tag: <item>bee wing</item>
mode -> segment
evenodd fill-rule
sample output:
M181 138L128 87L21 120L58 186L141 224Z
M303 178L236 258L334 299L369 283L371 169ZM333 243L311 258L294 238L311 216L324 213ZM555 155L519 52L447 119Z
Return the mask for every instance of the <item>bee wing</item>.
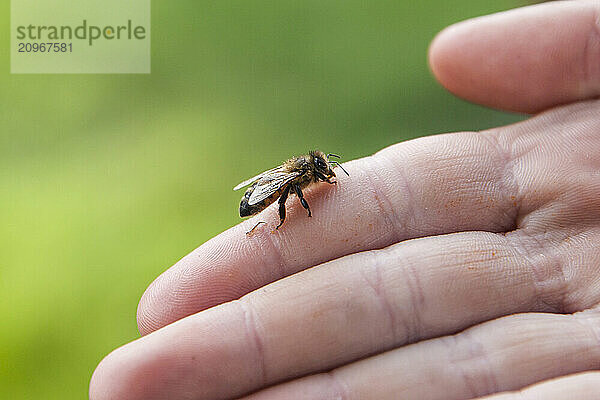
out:
M244 187L249 185L254 182L257 181L267 174L268 174L277 170L281 168L282 167L275 167L275 168L265 171L259 174L240 183L233 188L234 192Z
M287 183L296 178L302 173L298 171L296 172L272 171L267 174L263 175L258 181L248 201L248 205L253 205L258 203L270 196L283 187Z

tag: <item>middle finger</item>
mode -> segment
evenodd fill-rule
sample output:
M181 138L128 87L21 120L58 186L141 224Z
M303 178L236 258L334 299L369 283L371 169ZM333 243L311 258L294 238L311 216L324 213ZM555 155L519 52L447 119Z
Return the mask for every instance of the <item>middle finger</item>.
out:
M183 393L203 394L205 399L230 398L291 378L328 369L414 341L455 332L475 323L510 313L530 311L555 311L555 299L564 297L565 281L554 263L561 253L547 254L532 266L532 260L525 258L517 248L520 238L484 232L468 232L406 241L385 249L351 255L302 272L269 285L242 298L184 319L120 349L109 356L98 369L119 371L113 379L129 388L132 374L139 380L141 376L153 377L164 373L165 367L151 362L157 359L184 370L176 385L165 385L163 380L150 380L142 384L159 397L177 388ZM597 252L582 248L581 253L593 258ZM580 260L586 264L596 264L598 259ZM144 354L132 359L131 354ZM191 356L194 362L185 363Z

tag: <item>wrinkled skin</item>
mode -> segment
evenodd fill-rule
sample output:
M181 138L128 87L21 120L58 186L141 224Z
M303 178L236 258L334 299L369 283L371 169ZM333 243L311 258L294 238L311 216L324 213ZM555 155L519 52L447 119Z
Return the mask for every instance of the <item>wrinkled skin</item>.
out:
M344 164L351 176L339 175L339 185L320 185L305 194L317 218L307 219L299 204L290 204L290 225L272 234L265 229L248 239L244 233L257 222L250 219L208 241L157 278L144 294L138 309L138 327L145 336L112 352L99 365L90 382L90 399L229 399L248 395L247 399L470 399L490 395L489 399L598 399L600 384L600 344L600 101L591 100L600 93L600 2L573 1L549 3L467 21L444 30L430 48L430 65L439 82L459 96L491 107L537 114L526 122L482 132L462 132L428 137L394 145L374 155ZM276 209L270 206L261 218L276 221Z

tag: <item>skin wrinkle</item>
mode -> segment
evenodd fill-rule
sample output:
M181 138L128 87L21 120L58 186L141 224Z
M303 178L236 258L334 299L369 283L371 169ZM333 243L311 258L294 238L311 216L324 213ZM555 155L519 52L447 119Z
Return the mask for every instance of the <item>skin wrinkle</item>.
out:
M523 249L527 254L527 260L532 260L542 254L551 261L553 268L545 268L551 272L555 272L542 282L538 282L538 287L543 288L545 282L561 282L558 288L559 295L559 307L554 306L555 311L563 313L581 310L581 306L569 299L569 289L572 285L570 277L574 276L572 261L582 250L574 254L566 251L570 243L590 230L583 228L588 225L584 219L583 227L580 223L566 228L559 220L554 223L545 223L544 230L540 231L535 221L545 217L549 214L562 214L571 212L573 205L566 207L555 202L553 206L538 211L542 216L530 221L529 226L533 225L531 229L525 227L519 231L518 235L511 238L517 249ZM543 294L543 289L540 294L543 298L557 298L557 285L552 285L548 293ZM566 204L570 202L560 201ZM538 267L533 271L539 271ZM544 273L538 275L544 277ZM573 220L574 216L569 218Z
M555 224L564 223L566 216L572 225L591 228L597 224L600 214L598 197L597 193L600 192L600 175L596 174L590 174L586 173L569 176L569 184L564 186L557 197L553 209L548 211L554 212L556 218L549 221L550 226L561 226ZM585 213L581 212L585 209Z
M381 257L373 257L374 261L369 262L368 260L369 256L372 252L368 252L364 255L368 262L372 267L369 269L361 269L361 275L366 283L373 291L377 300L384 312L387 316L390 335L392 339L392 343L397 343L398 341L397 329L398 323L393 309L390 303L388 294L387 294L383 280L382 273L382 261ZM370 279L371 274L375 277L374 282Z
M596 371L589 372L582 372L554 378L546 381L538 382L516 391L506 391L489 396L479 398L476 400L533 400L544 399L555 400L576 399L581 400L585 399L593 400L597 400L598 385L600 382L600 373ZM555 389L551 393L548 388ZM566 385L562 387L561 383Z
M524 237L533 239L532 235L528 237L522 228L505 236L512 248L514 248L521 257L531 267L525 270L530 271L530 279L535 291L535 295L536 301L539 305L537 309L544 311L549 311L562 314L565 308L564 301L567 295L565 290L562 290L563 294L561 295L562 299L557 302L549 302L547 298L554 298L555 292L548 293L548 289L544 289L544 281L554 281L553 276L549 279L540 279L546 274L540 273L536 273L536 271L545 270L555 271L555 268L548 268L536 261L541 255L543 260L547 260L544 253L544 249L540 247L537 251L525 245L526 240L523 240ZM564 289L568 288L562 265L559 268L560 274L559 278L563 284ZM535 242L540 246L539 240Z
M289 273L289 266L282 253L281 240L274 237L277 235L272 235L269 230L264 230L263 236L263 245L259 247L266 261L262 264L267 270L267 274L271 275L270 271L274 270L273 266L277 266L278 276L273 278L272 281L280 279L288 275ZM267 256L272 253L271 259L267 261Z
M375 199L384 221L389 228L391 239L385 243L391 244L399 241L407 235L402 228L401 219L397 214L394 207L387 194L385 185L378 172L379 161L374 157L369 155L366 159L373 164L370 168L365 170L366 179Z
M410 326L409 319L405 313L401 313L399 308L396 312L392 306L393 301L390 301L389 295L387 290L384 290L386 297L385 299L386 305L390 307L389 312L392 323L392 336L394 345L397 346L411 342L410 341L412 336L410 330ZM380 254L384 257L395 257L395 262L399 262L400 254L394 250L394 247L389 247L379 250L375 250L371 252L376 255ZM400 334L399 327L403 328L402 332L405 340L399 340ZM381 262L377 260L378 266L378 273L383 272L381 268Z
M509 392L505 392L500 395L499 395L497 399L496 396L490 397L489 400L532 400L525 397L524 389L522 390ZM480 400L488 399L487 395L485 398L480 398Z
M511 166L514 159L512 150L509 150L508 146L502 145L499 137L499 133L492 131L484 131L482 132L466 132L470 135L474 137L477 144L482 144L484 147L482 154L486 156L484 164L494 165L493 176L489 180L478 182L483 186L487 185L492 187L492 191L481 191L484 193L500 194L501 200L495 203L496 207L499 204L504 206L502 210L496 213L503 216L497 223L500 231L512 230L516 225L516 219L517 211L513 204L518 200L518 186L512 166ZM495 231L495 229L489 229L489 231ZM477 163L482 163L478 159ZM491 147L491 155L489 151Z
M582 61L580 65L582 66L582 77L578 80L579 86L578 95L584 95L590 92L597 93L598 89L598 74L599 76L598 61L600 58L600 14L598 11L597 7L590 7L591 19L588 38L585 40L582 52Z
M476 339L468 329L458 334L440 338L439 341L447 346L449 362L457 369L471 397L477 397L498 391L499 386L486 350L482 343ZM465 365L474 362L476 368L471 368L468 372L465 368ZM476 383L484 383L482 388ZM461 357L452 357L452 354L459 355Z
M458 164L457 170L462 171L471 163L482 164L481 158L486 157L483 165L489 167L489 162L494 160L488 156L489 152L485 151L490 147L489 139L482 133L468 131L451 134L444 134L433 137L416 139L403 144L407 150L416 149L417 154L431 158L436 162L427 164L430 169L427 175L421 178L438 177L440 173L447 174L448 167L454 167ZM484 181L478 182L467 181L468 185L464 187L466 177L458 175L454 177L459 185L454 192L448 187L449 193L453 194L447 199L450 206L455 207L467 196L474 191L483 195L501 193L503 199L496 203L506 204L506 210L501 212L502 216L499 220L491 216L490 217L497 220L498 230L512 229L512 222L514 218L508 210L512 209L512 201L509 196L502 191L493 188L494 184L500 183L502 188L509 186L501 181L494 175ZM426 172L421 170L423 166L421 157L407 156L405 152L395 149L395 145L377 152L375 156L382 156L391 161L396 176L400 175L400 181L405 178L401 172L405 171L405 164L410 164L418 168L421 173ZM412 210L412 219L418 219L420 224L427 229L414 230L416 234L408 238L418 237L423 235L440 234L455 232L443 228L439 229L427 222L427 216L420 218ZM412 203L407 203L408 207L420 201L410 188ZM455 138L459 138L458 144L457 141L447 142L451 135ZM420 154L421 149L428 149L430 153ZM457 153L452 146L458 146L461 151ZM488 169L483 172L495 172L495 170ZM393 162L398 158L400 162ZM424 145L418 146L421 141ZM400 161L409 161L401 164ZM389 158L388 154L394 156ZM435 143L430 142L436 139ZM493 190L487 188L491 186ZM482 144L485 148L481 149Z
M574 274L578 272L582 274L577 280L584 283L580 288L576 287L568 293L567 304L573 311L580 311L591 307L598 308L598 300L600 278L596 275L597 268L600 258L600 249L595 245L598 241L600 236L600 230L594 229L580 232L569 237L568 240L564 240L561 244L565 249L565 252L572 255L568 263L568 272ZM583 249L573 255L575 249ZM593 257L587 260L586 257Z
M513 150L514 140L511 145L503 144L504 139L501 131L493 130L489 131L480 131L478 136L489 144L495 152L498 159L502 164L501 168L502 172L502 177L498 180L500 184L500 191L505 194L505 198L506 210L501 211L511 223L507 225L505 231L511 231L517 229L519 218L521 211L522 196L520 194L519 183L514 170L514 166L516 162L515 154Z
M421 316L421 311L424 307L425 299L422 286L416 270L410 262L400 262L401 267L405 272L403 275L407 277L406 282L410 296L410 315L412 315L412 324L409 324L406 328L407 332L407 336L405 344L414 342L423 337L423 322Z
M384 160L387 164L391 165L397 179L402 186L399 190L402 190L406 195L406 200L404 203L405 207L404 211L406 216L404 221L404 229L405 235L408 235L408 226L415 226L414 220L419 220L420 216L417 215L416 208L412 206L415 201L415 196L408 177L405 164L398 165L394 160L394 158L387 157L387 152L380 151L371 156L373 159L380 158ZM402 219L395 213L398 221L402 222ZM415 228L411 228L412 231L415 231ZM407 218L411 220L409 224Z
M265 354L264 340L258 326L258 317L256 311L247 297L244 297L234 302L239 306L244 316L244 322L246 335L248 336L250 341L254 344L254 350L256 354L257 363L253 363L259 367L260 371L257 375L261 376L261 387L266 386L269 381Z
M585 329L590 332L590 336L594 338L598 344L597 348L600 348L600 312L597 305L595 308L590 309L574 313L572 316L573 320ZM600 362L599 360L598 368L600 368ZM596 324L594 327L594 323Z
M404 185L400 190L404 190L407 194L406 200L400 205L404 207L404 225L403 229L406 235L401 240L408 240L419 237L427 236L432 230L436 230L437 228L426 223L427 217L425 214L429 209L426 207L415 207L421 200L417 192L412 188L409 177L410 176L407 172L406 165L418 166L419 163L415 159L413 154L409 154L406 150L403 152L396 149L397 145L393 145L377 152L371 157L381 157L390 163L395 174ZM410 142L414 145L420 141L424 141L424 137L403 143L407 146ZM392 152L392 157L387 155Z
M328 377L328 383L333 390L337 395L335 398L337 400L350 400L351 396L348 387L338 375L336 369L331 371L323 372L324 376Z

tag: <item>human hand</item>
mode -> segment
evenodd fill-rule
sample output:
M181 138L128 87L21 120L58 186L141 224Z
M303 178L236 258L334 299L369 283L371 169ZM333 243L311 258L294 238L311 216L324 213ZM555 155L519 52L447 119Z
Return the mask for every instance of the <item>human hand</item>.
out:
M316 218L307 219L301 206L290 200L287 223L276 233L261 228L248 238L244 233L256 223L252 218L208 241L159 277L144 294L138 310L139 329L145 336L112 352L96 369L90 387L91 399L226 399L253 393L249 399L396 399L465 399L532 386L519 394L499 394L492 399L593 399L600 390L600 372L576 373L600 368L600 146L600 102L590 101L555 108L522 123L483 132L466 132L422 138L392 146L370 157L344 164L351 177L339 174L340 185L318 185L305 193ZM600 28L597 24L599 2L556 2L469 21L447 29L435 40L430 53L432 69L443 85L462 97L498 108L532 112L597 96L600 90ZM259 218L277 222L276 211L272 206Z

